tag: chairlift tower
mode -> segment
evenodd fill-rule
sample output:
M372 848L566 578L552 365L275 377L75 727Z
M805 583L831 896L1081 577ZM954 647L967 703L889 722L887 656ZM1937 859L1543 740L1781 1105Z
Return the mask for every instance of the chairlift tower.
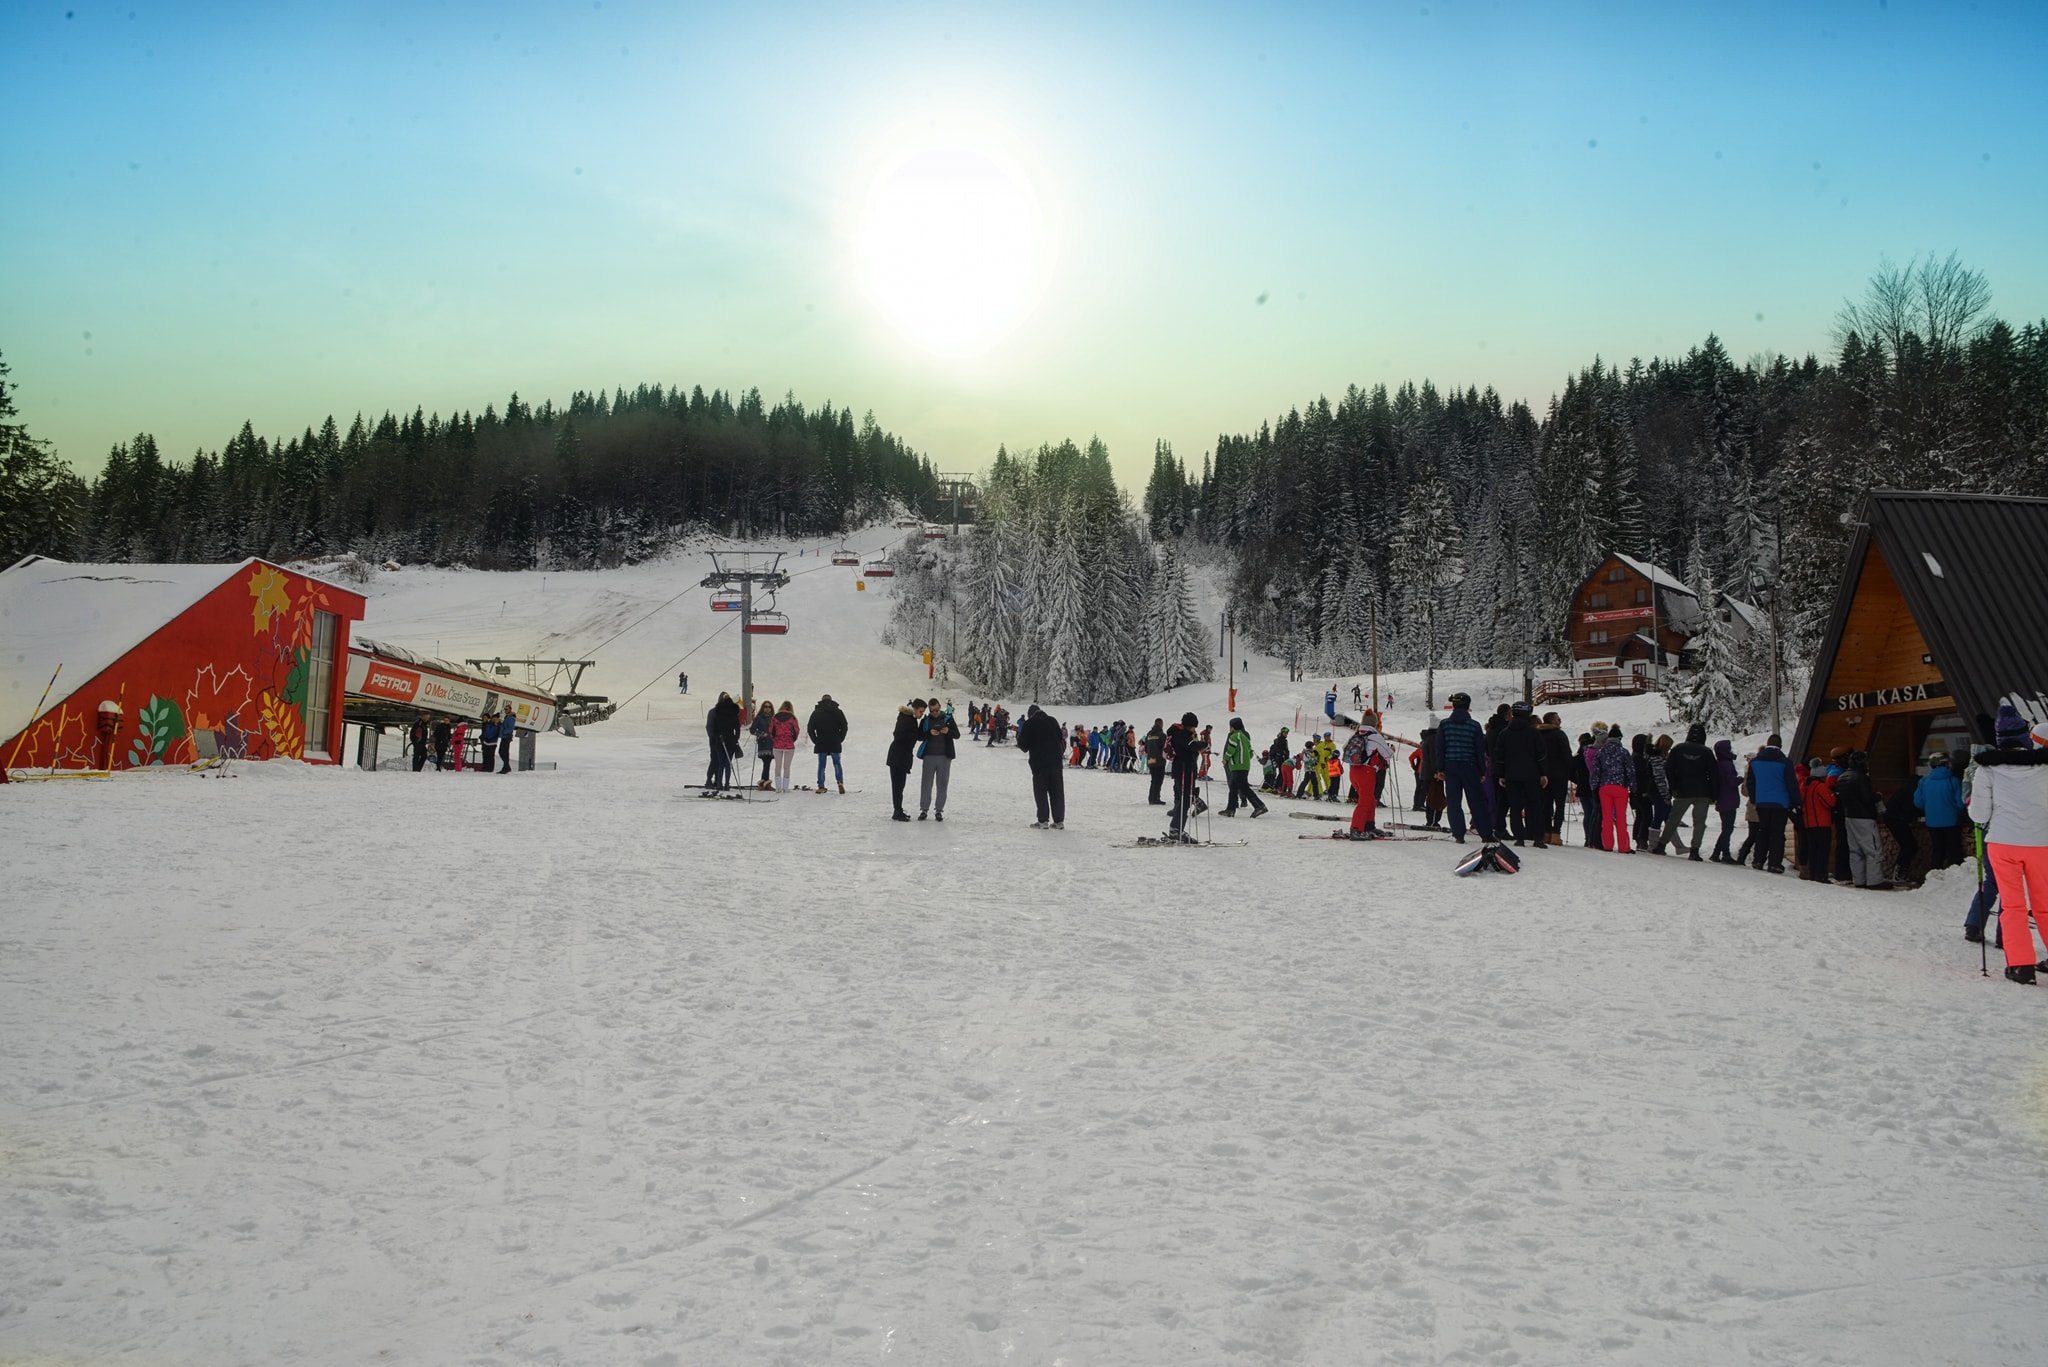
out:
M702 588L736 590L740 594L742 698L744 716L751 717L754 711L752 656L754 597L757 586L770 593L790 582L791 575L779 567L787 552L753 551L711 551L714 571L703 579Z

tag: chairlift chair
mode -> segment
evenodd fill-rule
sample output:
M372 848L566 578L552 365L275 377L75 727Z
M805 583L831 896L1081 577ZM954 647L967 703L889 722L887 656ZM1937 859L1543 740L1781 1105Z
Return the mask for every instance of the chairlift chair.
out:
M844 567L859 567L861 562L857 553L843 547L833 554L831 563L835 566Z
M737 593L715 592L710 599L710 608L715 612L740 612L743 607L743 597Z
M789 622L785 613L771 612L754 612L743 629L747 634L774 635L788 634Z
M877 557L868 561L863 570L863 578L890 578L895 576L895 569L885 557Z
M924 535L927 540L940 539L947 539L948 533L944 527L935 525L927 525L924 529Z
M911 518L896 519L894 526L900 529L917 528L923 525L921 519Z

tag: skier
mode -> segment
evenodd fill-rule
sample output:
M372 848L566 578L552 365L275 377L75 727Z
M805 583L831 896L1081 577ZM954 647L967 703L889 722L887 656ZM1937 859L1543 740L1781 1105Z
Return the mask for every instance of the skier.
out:
M1544 791L1548 781L1543 771L1544 755L1543 737L1536 729L1529 703L1518 701L1513 704L1509 724L1497 734L1494 747L1496 758L1496 784L1517 847L1524 847L1532 837L1539 849L1545 845L1548 805Z
M1209 778L1212 741L1212 726L1204 725L1201 732L1201 765L1198 777L1204 779Z
M924 738L919 747L922 763L920 782L920 811L917 820L925 820L928 812L939 822L943 822L951 762L955 757L955 743L959 736L959 729L949 709L942 712L938 699L930 699L920 731Z
M1232 717L1229 722L1222 760L1228 787L1228 799L1223 815L1232 818L1241 802L1251 808L1250 820L1266 813L1267 807L1250 786L1249 776L1253 755L1249 734L1240 718Z
M1626 854L1631 852L1629 833L1629 797L1636 773L1635 763L1616 726L1608 729L1605 740L1594 757L1593 778L1600 797L1603 844L1610 851Z
M1836 800L1835 787L1826 761L1816 757L1809 764L1809 777L1802 794L1803 825L1800 858L1802 880L1830 883L1829 868Z
M2013 982L2033 984L2038 970L2029 918L2048 917L2048 748L2048 722L2032 727L2029 748L2004 748L1980 753L1967 814L1984 828L1985 850L2003 897L1999 920L2007 965L2004 975Z
M847 721L843 712L829 694L823 694L807 720L806 733L813 745L817 760L816 792L822 795L825 791L826 759L830 759L839 793L845 793L841 753L847 730Z
M1355 710L1363 711L1361 685L1354 685L1350 690Z
M741 711L739 703L726 692L722 692L706 717L706 729L710 752L710 758L705 785L707 789L723 790L731 787L733 759L739 750Z
M1963 812L1959 781L1950 767L1948 754L1937 750L1930 757L1930 770L1920 781L1915 791L1914 804L1921 812L1929 832L1932 848L1931 867L1938 870L1961 863L1961 836L1958 823Z
M1376 825L1378 778L1393 760L1392 746L1377 728L1377 715L1367 711L1361 716L1359 727L1347 742L1341 757L1348 767L1354 796L1354 809L1349 825L1349 836L1354 839L1377 838L1386 834Z
M432 729L432 741L436 772L446 770L448 762L448 752L451 741L452 729L449 717L443 716L436 719Z
M1444 783L1451 830L1455 843L1465 844L1466 808L1470 811L1471 824L1482 840L1491 842L1495 833L1486 799L1482 773L1487 741L1482 727L1470 717L1471 697L1461 692L1450 696L1451 713L1438 728L1439 769L1436 776Z
M483 719L480 731L480 749L481 761L477 767L477 771L487 775L492 774L494 767L494 755L497 745L500 723L499 717L495 713L487 712Z
M1033 704L1028 707L1025 719L1018 727L1018 746L1026 751L1032 776L1034 800L1037 818L1032 824L1034 829L1064 830L1064 805L1063 770L1061 765L1063 729L1057 719Z
M1980 826L1977 834L1976 855L1979 866L1979 890L1973 896L1965 921L1965 940L1982 943L1984 923L2002 903L1995 870L1989 866L1986 831ZM2010 703L2001 703L1993 728L1995 749L2022 752L2030 748L2029 723ZM1974 800L1977 776L1989 749L1974 756L1965 785L1967 801ZM1903 785L1894 796L1895 801L1903 797L1909 807L1911 790ZM1903 871L1911 864L1902 852L1897 868Z
M1198 729L1199 723L1195 712L1184 713L1179 723L1166 732L1164 748L1170 759L1174 795L1167 837L1193 844L1193 837L1185 830L1188 819L1206 808L1197 792L1197 783L1206 742Z
M513 706L508 704L503 708L499 737L499 758L501 766L498 772L506 775L512 771L511 754L511 747L517 731L517 718Z
M795 715L792 702L784 700L771 720L770 733L774 770L774 787L776 791L789 791L795 748L803 730Z
M1566 814L1574 762L1573 746L1563 731L1558 712L1547 712L1537 727L1543 746L1544 795L1547 801L1545 843L1554 846L1563 846L1562 832Z
M1571 774L1571 780L1580 806L1585 849L1602 849L1600 802L1594 773L1599 746L1591 732L1580 735Z
M898 710L887 755L887 765L891 777L892 820L907 822L912 819L904 808L904 791L914 758L914 753L926 704L923 699L913 699Z
M1720 820L1720 834L1709 861L1726 864L1739 862L1731 855L1730 847L1735 819L1742 806L1741 787L1736 768L1732 742L1725 739L1716 742L1713 750L1715 769L1714 804Z
M1758 816L1758 829L1754 853L1755 867L1776 874L1783 873L1786 822L1796 800L1797 781L1792 777L1792 766L1782 750L1780 736L1773 733L1749 763L1744 782L1745 792L1755 804Z
M1847 758L1846 768L1835 782L1836 810L1849 851L1851 881L1859 888L1885 890L1892 886L1882 873L1882 847L1879 831L1880 808L1877 793L1868 773L1868 755L1861 751L1852 751Z
M1327 717L1334 721L1337 715L1336 708L1338 700L1338 686L1334 681L1325 694L1325 712Z
M688 695L688 676L685 671L679 674L679 693L683 695Z
M1665 824L1656 840L1656 848L1660 852L1679 838L1680 828L1690 813L1694 835L1687 855L1691 862L1700 862L1708 807L1712 804L1716 779L1714 754L1705 746L1706 729L1701 723L1693 723L1688 730L1686 740L1672 748L1666 762L1667 777L1672 791L1672 805Z
M773 762L773 742L772 731L774 718L773 705L764 699L757 714L749 724L749 733L753 737L761 774L754 784L759 790L766 791L771 788L771 769Z
M412 751L414 772L422 771L429 758L430 751L431 723L427 713L421 711L409 728L408 737Z
M1165 752L1165 733L1163 718L1155 718L1152 728L1143 738L1143 746L1151 779L1148 801L1148 805L1166 805L1160 794L1166 771Z

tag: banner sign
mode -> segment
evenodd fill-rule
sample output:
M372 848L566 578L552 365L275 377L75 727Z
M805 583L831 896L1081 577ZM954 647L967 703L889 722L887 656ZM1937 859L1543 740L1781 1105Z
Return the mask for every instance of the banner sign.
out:
M1654 617L1653 610L1648 606L1633 608L1582 613L1581 620L1587 622L1611 622Z
M1870 690L1822 698L1819 710L1823 712L1838 711L1856 711L1945 699L1951 697L1951 687L1942 681Z
M345 680L346 695L410 705L423 710L459 717L478 718L511 704L520 727L541 731L551 729L557 712L552 699L500 691L479 682L421 668L404 666L351 648Z

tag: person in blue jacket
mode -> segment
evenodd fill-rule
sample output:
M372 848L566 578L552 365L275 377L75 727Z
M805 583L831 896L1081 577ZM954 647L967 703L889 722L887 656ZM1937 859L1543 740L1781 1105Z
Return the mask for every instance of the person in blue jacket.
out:
M1464 843L1466 825L1465 808L1469 804L1472 825L1483 841L1492 841L1494 828L1486 793L1485 764L1488 748L1485 730L1470 717L1471 696L1458 692L1450 697L1451 715L1438 727L1437 750L1439 768L1437 777L1443 781L1452 835L1456 843Z
M1960 824L1963 812L1960 782L1952 770L1946 752L1935 752L1930 758L1930 769L1917 786L1913 803L1921 813L1931 836L1931 868L1940 869L1962 863L1962 836Z
M1757 808L1760 830L1754 857L1754 867L1776 874L1783 874L1785 824L1795 804L1795 782L1789 771L1790 763L1781 748L1781 737L1772 733L1765 744L1750 760L1744 784L1748 796Z
M481 760L477 767L477 772L489 775L495 772L494 753L500 732L500 719L496 713L486 713L481 729Z

